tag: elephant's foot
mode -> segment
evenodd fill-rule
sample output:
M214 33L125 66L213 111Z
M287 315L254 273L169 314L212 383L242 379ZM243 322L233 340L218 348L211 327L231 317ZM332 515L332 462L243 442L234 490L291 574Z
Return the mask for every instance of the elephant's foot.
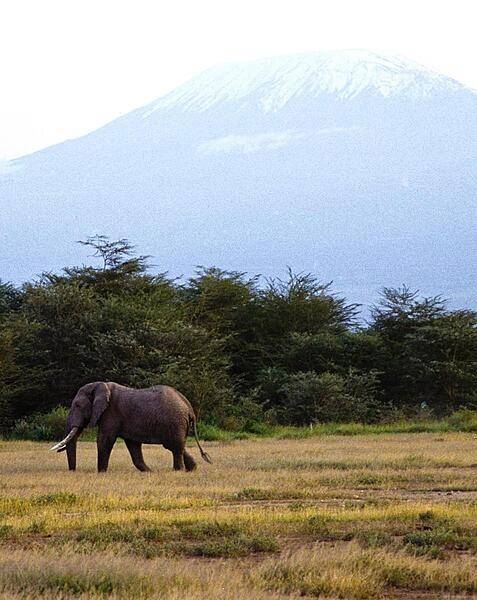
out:
M174 452L173 455L173 469L178 471L183 470L185 470L184 458L182 452Z
M144 463L140 463L138 464L134 464L135 468L142 472L151 472L151 469Z
M194 459L189 453L185 451L183 455L184 462L186 471L190 472L191 471L195 470L197 467L196 461Z

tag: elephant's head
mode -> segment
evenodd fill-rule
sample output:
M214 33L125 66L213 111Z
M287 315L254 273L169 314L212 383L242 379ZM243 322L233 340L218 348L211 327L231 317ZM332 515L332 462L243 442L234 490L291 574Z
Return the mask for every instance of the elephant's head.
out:
M74 470L76 466L76 443L79 436L83 429L89 425L93 427L97 425L100 418L109 403L110 397L110 390L107 384L103 382L94 382L86 385L80 388L73 399L67 419L67 434L65 438L50 449L58 452L67 451L69 466L70 470Z
M110 390L107 384L103 382L94 382L86 385L80 388L73 399L67 421L70 430L75 427L82 429L89 425L93 427L97 425L102 414L109 404L110 396Z

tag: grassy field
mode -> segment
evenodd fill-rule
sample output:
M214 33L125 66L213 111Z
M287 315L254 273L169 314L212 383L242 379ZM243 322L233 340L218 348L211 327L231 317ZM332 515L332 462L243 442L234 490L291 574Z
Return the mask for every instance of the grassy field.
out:
M454 598L477 597L477 435L473 433L383 433L379 435L332 435L290 440L264 439L206 443L215 464L201 463L196 473L173 473L169 453L158 447L145 447L145 456L154 473L138 473L133 467L123 443L115 446L108 474L95 473L95 445L91 442L79 443L78 472L68 473L64 456L46 451L50 444L18 441L0 442L0 598L129 598L252 599L314 597L345 598Z

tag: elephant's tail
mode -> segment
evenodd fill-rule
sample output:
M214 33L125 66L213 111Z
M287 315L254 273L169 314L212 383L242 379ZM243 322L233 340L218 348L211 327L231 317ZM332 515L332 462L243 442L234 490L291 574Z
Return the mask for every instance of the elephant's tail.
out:
M195 418L191 416L190 418L190 422L193 428L194 434L195 439L201 454L203 460L212 465L212 461L209 455L201 447L198 435L196 422Z

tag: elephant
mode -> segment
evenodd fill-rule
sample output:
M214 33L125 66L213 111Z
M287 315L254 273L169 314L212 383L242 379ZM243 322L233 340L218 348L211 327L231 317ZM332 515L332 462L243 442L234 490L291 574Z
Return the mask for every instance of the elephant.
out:
M67 434L65 438L50 449L59 452L66 450L69 470L76 471L76 449L78 437L86 426L98 426L97 443L97 472L106 472L114 443L118 437L124 440L134 465L139 471L151 471L144 461L141 447L142 443L161 444L173 454L173 469L191 471L196 468L196 461L185 449L187 434L192 430L202 457L207 462L212 462L208 454L203 451L198 438L195 413L189 401L178 390L166 385L159 385L145 389L135 389L112 382L94 382L85 385L79 389L74 398L67 419Z

